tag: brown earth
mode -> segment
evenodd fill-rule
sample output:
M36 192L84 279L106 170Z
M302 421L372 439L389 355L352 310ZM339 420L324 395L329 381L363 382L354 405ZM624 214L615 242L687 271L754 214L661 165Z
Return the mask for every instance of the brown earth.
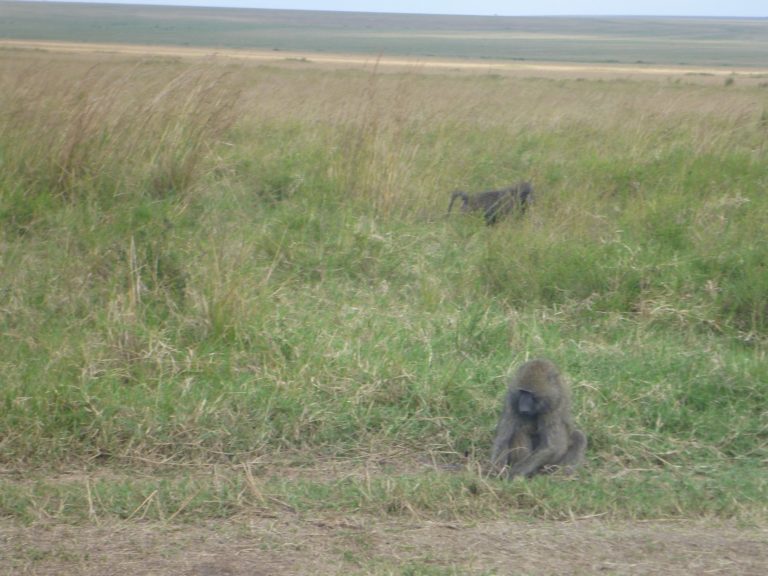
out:
M290 513L282 516L260 516L192 525L131 522L78 526L43 523L25 526L6 521L0 523L0 575L158 575L173 574L193 576L369 574L408 573L577 574L657 575L730 574L763 576L768 566L768 529L711 521L610 523L597 519L568 522L483 521L471 524L434 522L415 518L400 519L364 517L304 517Z

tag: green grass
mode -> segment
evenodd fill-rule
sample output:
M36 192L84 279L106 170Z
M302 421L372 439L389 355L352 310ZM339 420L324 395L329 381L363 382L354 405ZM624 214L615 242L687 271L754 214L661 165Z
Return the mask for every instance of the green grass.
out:
M100 66L69 56L51 66L38 54L3 55L0 82L0 465L7 473L0 488L0 514L29 521L47 516L73 523L108 517L182 520L233 515L254 508L466 518L489 516L564 518L601 515L617 518L728 517L765 521L768 366L765 361L768 281L765 90L755 87L647 83L280 70L275 68L121 60ZM573 381L575 418L589 436L588 464L580 475L505 483L483 474L506 375L519 361L542 354L555 360ZM520 178L533 178L538 195L532 213L489 229L474 217L443 217L451 189L497 187Z
M583 18L547 17L452 16L206 8L39 3L3 2L4 19L0 22L0 37L11 39L196 46L248 49L450 57L513 60L592 62L609 63L764 67L764 55L768 49L768 25L764 19L744 19L621 17Z
M747 520L763 520L765 493L763 473L745 464L729 469L700 465L685 473L650 470L639 473L586 473L577 478L541 478L534 481L504 482L480 478L474 473L425 472L405 475L382 470L368 478L287 479L257 475L243 467L215 470L205 475L176 474L134 478L124 475L105 478L72 478L40 479L23 483L3 481L0 485L0 514L29 522L46 519L70 523L111 520L140 520L196 522L203 518L228 518L246 510L272 510L320 514L337 513L395 517L408 516L429 517L446 521L463 521L502 517L556 520L594 517L644 519L695 517L737 518Z

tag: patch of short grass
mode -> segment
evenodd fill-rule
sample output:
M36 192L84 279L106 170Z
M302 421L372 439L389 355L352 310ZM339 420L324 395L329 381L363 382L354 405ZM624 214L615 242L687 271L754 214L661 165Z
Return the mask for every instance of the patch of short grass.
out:
M508 482L478 474L476 470L457 471L424 466L412 473L387 472L386 468L348 468L346 474L314 479L311 463L296 467L290 475L283 478L277 470L259 472L259 466L217 467L206 474L149 475L137 478L126 475L44 478L22 482L3 481L0 515L27 522L49 519L70 523L95 522L124 519L196 522L206 518L226 518L244 514L305 514L320 513L415 517L451 521L486 518L565 520L598 517L617 520L701 518L713 517L760 521L766 513L766 483L762 471L742 462L727 467L705 464L683 467L665 467L663 463L644 469L597 466L594 461L576 477L555 476Z

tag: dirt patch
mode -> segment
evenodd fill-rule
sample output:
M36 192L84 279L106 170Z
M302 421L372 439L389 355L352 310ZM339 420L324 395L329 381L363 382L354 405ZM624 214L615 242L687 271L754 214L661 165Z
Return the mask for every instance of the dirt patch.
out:
M196 58L217 58L259 62L274 65L298 67L303 66L322 66L334 68L373 68L394 71L424 72L487 73L527 77L585 78L681 78L702 83L722 82L724 77L732 77L755 83L764 82L768 75L768 69L673 66L573 63L432 58L355 54L338 54L265 50L226 49L195 47L40 41L0 40L0 48L48 51L52 52L129 55L149 57Z
M597 520L556 523L552 522L484 521L470 524L437 522L414 519L383 519L364 516L344 517L306 517L290 514L283 516L241 518L198 525L172 525L129 522L82 526L43 524L27 526L0 522L0 557L4 558L0 574L47 575L59 574L114 575L179 574L193 576L382 573L408 571L419 573L437 568L454 569L461 573L535 574L720 574L763 575L768 564L768 529L709 522L665 522L609 523Z

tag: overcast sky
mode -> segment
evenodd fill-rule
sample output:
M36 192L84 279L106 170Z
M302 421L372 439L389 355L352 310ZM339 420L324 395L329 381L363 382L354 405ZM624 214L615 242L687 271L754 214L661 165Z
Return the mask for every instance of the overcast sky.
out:
M130 0L121 1L84 0L94 2L109 3L236 7L386 12L455 14L542 15L656 15L768 17L768 0L548 0L505 1L501 0L365 0L361 1L339 0L145 0L138 1Z

